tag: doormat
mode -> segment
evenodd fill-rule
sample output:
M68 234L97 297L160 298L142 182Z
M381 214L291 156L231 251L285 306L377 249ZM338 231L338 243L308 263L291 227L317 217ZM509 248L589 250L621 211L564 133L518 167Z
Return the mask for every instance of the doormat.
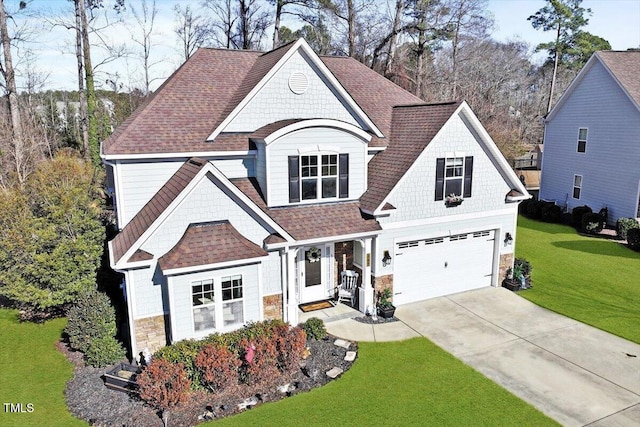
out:
M299 305L299 307L304 313L333 307L334 306L331 302L327 300L322 300L324 301L318 301Z

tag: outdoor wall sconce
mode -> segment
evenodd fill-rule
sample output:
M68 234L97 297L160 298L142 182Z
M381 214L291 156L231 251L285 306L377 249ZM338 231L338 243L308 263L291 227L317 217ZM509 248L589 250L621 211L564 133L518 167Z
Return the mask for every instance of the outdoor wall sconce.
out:
M504 241L505 245L511 245L513 242L513 238L512 236L508 231L505 236L505 237Z
M385 249L383 258L382 260L383 266L387 266L390 265L391 261L391 257L388 250L386 250Z

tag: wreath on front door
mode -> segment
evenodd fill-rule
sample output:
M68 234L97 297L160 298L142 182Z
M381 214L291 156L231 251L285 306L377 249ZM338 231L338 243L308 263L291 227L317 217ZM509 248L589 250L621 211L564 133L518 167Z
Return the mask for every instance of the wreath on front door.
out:
M307 252L307 260L311 263L313 263L321 260L321 249L317 247L311 247Z

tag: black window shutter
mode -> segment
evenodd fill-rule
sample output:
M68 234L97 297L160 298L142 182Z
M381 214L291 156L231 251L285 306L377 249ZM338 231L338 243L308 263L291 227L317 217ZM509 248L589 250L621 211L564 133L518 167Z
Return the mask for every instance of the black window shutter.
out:
M299 170L299 156L288 156L289 180L289 203L300 202Z
M339 154L339 198L349 198L349 154Z
M436 164L436 171L435 194L435 201L443 200L444 184L445 160L445 158L438 158Z
M470 156L465 158L464 184L464 188L463 197L466 198L471 197L472 193L472 182L473 162L473 158L474 157Z

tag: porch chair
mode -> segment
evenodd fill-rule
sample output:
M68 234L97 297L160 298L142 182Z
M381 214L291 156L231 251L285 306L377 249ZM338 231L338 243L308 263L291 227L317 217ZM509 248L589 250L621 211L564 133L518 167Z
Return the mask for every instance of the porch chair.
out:
M341 282L338 288L338 294L337 298L339 302L346 300L350 301L352 308L355 303L355 298L357 287L357 283L359 275L357 272L350 270L346 270L341 272Z

